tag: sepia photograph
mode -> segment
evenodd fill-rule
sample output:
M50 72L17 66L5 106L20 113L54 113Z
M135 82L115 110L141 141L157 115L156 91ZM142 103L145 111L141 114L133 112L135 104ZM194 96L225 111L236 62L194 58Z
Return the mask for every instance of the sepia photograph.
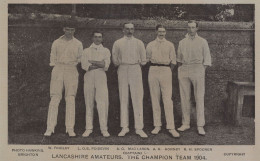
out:
M255 145L255 82L255 25L254 4L8 4L8 144L51 144L74 145Z
M152 161L169 160L181 161L185 160L232 161L257 161L259 157L259 114L257 94L258 70L259 33L258 29L259 5L255 0L209 1L195 0L172 1L164 0L160 1L148 0L137 1L107 0L98 1L88 0L23 1L9 0L1 1L0 18L0 46L2 55L0 61L0 103L1 107L0 124L0 160L7 161L74 161L92 160L94 161L111 160L133 161L146 160Z

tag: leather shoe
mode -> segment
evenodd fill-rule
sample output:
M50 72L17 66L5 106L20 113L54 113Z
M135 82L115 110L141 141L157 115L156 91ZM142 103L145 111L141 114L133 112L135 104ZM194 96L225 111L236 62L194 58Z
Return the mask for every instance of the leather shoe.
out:
M197 128L198 130L199 135L203 135L204 136L206 134L204 128L203 127L199 127Z
M151 132L153 134L158 134L160 132L161 128L160 126L156 126Z
M189 127L191 126L183 125L181 127L176 130L181 131L182 131L182 132L187 130L191 128Z
M146 133L142 130L136 130L136 135L137 133L140 137L144 138L147 138L148 137Z
M68 129L67 128L66 133L69 133L67 134L71 137L77 136L76 135L73 129Z
M48 128L44 134L44 136L51 136L52 134L53 132L54 134L54 130L49 129Z
M105 131L101 131L102 135L105 137L109 137L110 135L107 130L103 130Z
M81 135L84 137L88 137L93 131L88 129L89 130L87 130Z
M120 136L125 136L127 132L128 133L129 132L129 128L122 128L121 132L117 135Z
M169 132L173 137L180 137L180 134L174 129L170 129Z

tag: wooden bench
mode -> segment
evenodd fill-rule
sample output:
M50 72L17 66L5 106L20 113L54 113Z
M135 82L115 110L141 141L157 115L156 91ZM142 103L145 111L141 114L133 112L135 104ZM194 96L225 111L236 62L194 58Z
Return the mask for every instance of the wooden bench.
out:
M243 82L229 81L227 87L228 98L227 111L226 115L228 122L234 125L241 125L242 110L243 106L244 98L245 95L255 95L255 83L253 82Z

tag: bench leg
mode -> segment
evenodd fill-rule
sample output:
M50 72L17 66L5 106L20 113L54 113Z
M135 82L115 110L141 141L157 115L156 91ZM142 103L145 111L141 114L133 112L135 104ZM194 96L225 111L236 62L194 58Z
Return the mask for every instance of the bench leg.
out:
M236 125L240 125L241 123L242 115L242 111L244 99L244 95L240 93L238 93L237 103L236 112L235 123Z

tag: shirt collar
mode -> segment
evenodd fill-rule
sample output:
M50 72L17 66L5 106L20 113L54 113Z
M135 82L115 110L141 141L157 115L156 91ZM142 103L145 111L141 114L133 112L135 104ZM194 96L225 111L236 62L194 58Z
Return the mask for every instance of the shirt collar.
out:
M191 39L190 35L188 33L184 36L187 38ZM197 32L194 37L194 39L198 37L198 36Z
M167 40L165 38L161 39L160 40L157 36L156 41L161 42L165 42Z
M92 43L90 47L92 48L99 49L103 48L103 45L101 44L97 45L93 43Z
M134 39L134 36L129 37L125 36L123 37L127 40L131 40Z
M66 35L63 35L59 38L63 40L65 40L62 38ZM75 39L73 35L71 40L68 41L71 41Z

